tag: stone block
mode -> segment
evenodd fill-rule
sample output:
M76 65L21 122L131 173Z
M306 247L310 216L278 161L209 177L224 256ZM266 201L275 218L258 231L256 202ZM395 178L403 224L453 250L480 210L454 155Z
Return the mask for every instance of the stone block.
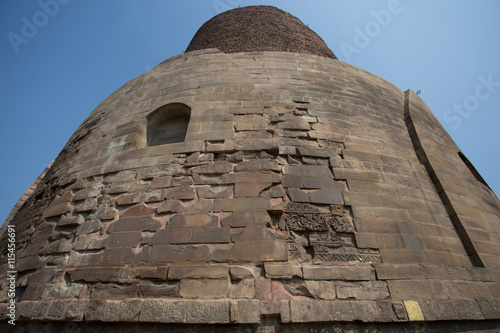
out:
M187 261L194 262L201 262L209 260L209 250L207 245L201 246L170 245L153 245L150 256L149 261L153 263L182 263Z
M150 248L148 247L144 247L138 251L134 249L126 247L128 248L108 248L104 250L102 254L102 258L100 262L107 264L113 263L118 264L118 263L123 264L124 262L128 263L132 263L142 261L146 261L148 260Z
M104 304L102 311L100 320L103 321L108 322L112 322L117 321L120 311L120 307L122 302L120 301L107 300Z
M221 203L221 207L222 211L234 211L232 212L241 211L265 211L271 209L271 201L266 198L237 198L233 199L222 199Z
M361 321L366 322L380 322L381 320L380 312L377 305L376 301L352 301L351 304L353 310L354 318Z
M427 278L426 272L423 266L419 264L376 264L375 267L378 280L391 280L414 279L423 279Z
M297 300L293 299L289 301L290 303L290 316L291 322L297 323L304 322L310 322L311 320L311 313L312 301L308 300Z
M67 271L69 275L72 282L78 281L95 282L118 282L120 278L121 274L120 269L116 267L110 267L103 268L95 267L93 268L83 268L71 269Z
M189 171L189 174L225 174L229 173L233 171L233 164L227 161L218 161L207 165L203 165L191 168Z
M143 303L143 300L139 299L134 299L132 300L125 300L121 302L120 310L119 311L118 320L123 322L137 321L141 312L142 307Z
M163 308L160 322L175 323L186 323L187 307L187 302L184 300L179 300L165 299L163 304Z
M305 192L298 188L287 188L287 190L286 191L289 197L292 202L309 203L310 199L308 193Z
M177 213L181 213L185 212L192 213L208 213L212 212L213 208L213 204L212 200L204 199L197 199L194 203L186 204L179 200L167 200L163 202L157 210L158 213L170 213L168 212Z
M50 300L69 299L78 297L81 291L83 286L80 284L70 284L62 283L60 284L52 284L47 286L45 290L43 295L43 299Z
M184 298L205 299L213 299L226 298L230 290L231 286L229 279L183 279L180 283L180 296Z
M322 148L301 147L297 147L298 153L302 156L308 156L325 158L329 158L333 157L338 156L339 150L336 149Z
M105 242L105 247L109 248L120 247L130 247L134 248L138 246L142 239L141 232L118 232L112 233L105 239L104 244Z
M231 320L240 324L253 324L260 323L260 311L259 304L260 304L258 300L232 300L231 303Z
M179 287L177 283L167 282L142 281L138 285L138 296L142 298L170 297L175 297L178 295Z
M63 320L65 317L66 308L67 308L69 301L55 301L51 303L50 307L45 317L46 319L53 320Z
M234 266L229 268L230 275L232 280L239 280L247 278L252 278L250 277L256 278L261 275L260 274L260 270L257 268L253 266Z
M383 182L382 176L379 172L370 170L366 170L346 168L332 168L335 179L357 180L364 181L379 182Z
M423 321L425 320L418 301L414 300L404 300L403 302L405 306L407 314L408 314L408 319L411 321Z
M168 276L168 280L179 280L188 278L191 279L201 278L204 279L223 279L228 277L228 267L224 266L190 265L180 265L174 264L169 267Z
M118 220L112 222L108 228L109 233L127 232L138 231L142 232L145 231L149 231L153 232L159 229L161 224L157 221L149 217L123 217Z
M432 299L434 296L429 285L428 280L412 279L414 280L389 280L388 283L389 289L392 299L403 299L414 298L418 297L420 299Z
M89 303L89 300L75 300L68 304L65 316L66 316L66 319L80 321L82 321L87 307Z
M278 279L290 279L294 276L302 277L302 271L300 265L289 263L272 263L268 262L264 264L265 274L267 278Z
M86 309L84 317L85 321L101 321L104 311L104 307L107 301L103 300L90 300Z
M234 241L253 241L270 240L274 240L278 238L266 227L260 226L248 226L239 234L237 238L235 234L231 235L231 239Z
M71 202L66 202L55 205L50 205L43 213L42 219L43 218L48 218L56 216L59 216L64 214L69 213L73 210L73 205L72 207Z
M190 213L186 213L184 214L176 214L169 220L168 225L169 228L186 228L207 227L217 227L218 223L218 217L215 215L206 214Z
M159 299L145 299L143 302L142 309L140 314L139 321L144 322L159 322L162 318L162 314L165 300Z
M164 197L165 199L186 200L193 200L195 197L195 190L193 187L189 186L178 186L180 187L176 187L168 188L165 193Z
M337 297L340 299L347 299L370 300L374 300L385 299L389 297L389 293L387 283L382 281L371 281L369 282L355 282L351 283L347 282L339 282L336 287L337 293Z
M371 219L383 219L399 221L411 221L408 211L402 209L392 208L377 207L365 206L352 206L353 214L355 218L364 219L362 218Z
M327 166L317 165L289 165L291 164L283 166L282 171L284 175L312 176L328 178L332 178L332 174Z
M496 319L500 318L500 301L495 299L479 299L477 300L476 300L485 319Z
M193 228L192 230L191 243L201 243L199 244L208 243L212 243L210 244L219 243L231 243L230 232L230 228L218 227L216 228Z
M159 266L161 267L139 267L135 269L136 275L136 277L143 279L149 279L164 280L168 277L167 276L168 267L163 267Z
M249 183L266 183L270 184L273 183L274 177L271 172L260 172L240 171L242 172L231 173L222 175L222 184Z
M90 287L90 294L92 299L117 299L132 298L137 297L137 293L138 287L137 285L123 285L111 283L96 283Z
M453 299L451 301L453 309L457 315L459 319L464 320L483 320L484 316L476 300L472 299Z
M331 281L319 281L307 280L302 282L302 286L307 290L308 294L317 299L330 300L336 299L336 289L335 282ZM337 297L340 298L342 297Z
M341 280L352 281L375 280L375 271L373 267L368 265L360 265L356 266L302 266L303 275L304 279L311 280Z
M320 191L309 192L308 194L310 203L321 204L344 204L343 195L342 197L342 192L337 190L318 190Z
M276 159L265 159L257 158L259 159L254 159L246 161L241 162L235 166L235 171L255 171L259 172L266 171L280 171L280 167Z
M102 221L115 219L118 215L118 210L114 208L110 207L100 207L97 209L96 216L97 218Z
M191 301L187 301L186 306L187 304L187 312L186 323L198 323L200 324L209 322L210 306L210 300L193 300Z
M161 189L152 191L127 194L120 195L117 199L116 204L120 206L129 205L143 202L145 203L162 201L163 197L163 193Z
M231 289L229 293L229 298L234 299L240 299L244 298L249 299L253 299L255 296L255 280L252 278L249 278L245 279L239 280L233 283Z
M75 216L61 216L58 222L58 227L73 227L77 226L81 224L85 221L84 217L81 215L79 214Z
M265 226L271 223L270 215L265 211L234 211L230 217L221 220L221 225L224 227L235 227L258 226Z
M162 176L158 177L155 177L152 179L151 188L155 189L156 188L161 188L170 187L172 179L172 176Z
M231 261L284 261L288 260L288 247L285 240L263 240L261 241L236 241L231 255Z
M233 193L233 189L229 186L218 186L202 185L204 186L199 186L195 189L197 190L198 197L207 199L226 198L230 198Z
M256 197L264 190L268 188L273 184L271 183L260 183L257 182L253 183L236 183L235 185L234 194L235 198L251 198Z
M425 320L430 321L441 320L441 316L439 312L436 304L434 300L430 299L418 299L419 304ZM405 309L405 314L406 312L406 307Z
M216 324L217 323L229 323L230 319L230 306L228 300L210 300L209 317L208 323Z
M272 298L272 280L268 278L261 277L257 277L255 280L256 292L256 298L260 300L271 300Z

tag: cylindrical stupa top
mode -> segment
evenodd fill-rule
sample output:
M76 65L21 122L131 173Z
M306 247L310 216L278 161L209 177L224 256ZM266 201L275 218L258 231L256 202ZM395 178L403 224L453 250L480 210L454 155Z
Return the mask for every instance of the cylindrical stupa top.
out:
M270 6L250 6L221 13L205 23L198 31L187 48L186 52L211 48L215 48L225 53L264 51L291 52L313 54L336 59L335 55L318 35L294 16L277 8Z

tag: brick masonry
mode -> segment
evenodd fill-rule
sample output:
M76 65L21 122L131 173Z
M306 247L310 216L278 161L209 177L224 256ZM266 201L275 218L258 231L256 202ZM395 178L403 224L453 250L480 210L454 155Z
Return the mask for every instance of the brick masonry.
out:
M302 53L280 52L226 53L207 48L173 57L118 89L89 115L11 220L18 232L18 315L20 320L239 324L262 323L271 316L283 323L346 322L391 322L500 319L500 207L495 195L477 179L458 156L458 149L422 101L409 90L406 94L381 78L331 58ZM146 139L147 115L163 105L176 102L190 106L192 114L184 142L148 147ZM6 314L6 278L1 278L1 314ZM5 265L0 268L2 277L6 272Z

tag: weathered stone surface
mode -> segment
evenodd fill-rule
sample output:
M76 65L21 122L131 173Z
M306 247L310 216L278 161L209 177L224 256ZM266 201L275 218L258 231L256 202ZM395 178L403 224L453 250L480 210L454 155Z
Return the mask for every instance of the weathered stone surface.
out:
M244 227L249 226L260 225L264 226L272 222L268 213L264 211L234 211L230 217L226 218L221 221L222 226L227 227Z
M142 281L138 285L138 296L142 298L170 297L177 297L179 288L177 283L163 282Z
M255 297L255 282L253 278L246 278L248 279L237 280L239 281L233 283L231 289L229 293L229 298L238 299L246 298L247 299L251 299Z
M166 300L160 299L145 299L143 303L142 308L140 315L139 321L144 322L160 322L162 318L162 314L164 305Z
M79 320L79 321L83 320L83 317L85 313L85 311L89 303L89 300L76 300L71 302L70 302L67 308L65 316L66 316L66 319L75 320Z
M184 298L214 299L226 298L231 288L231 284L229 279L183 279L180 283L180 296Z
M264 266L265 273L267 278L280 279L290 279L294 276L302 277L302 271L300 266L296 264L286 263L272 263L266 262Z
M269 240L265 241L236 241L231 256L231 260L236 261L285 261L288 257L288 250L286 241L282 240Z
M126 300L121 303L118 318L119 321L134 321L138 320L142 307L143 300L137 299L133 300Z
M107 283L97 283L90 288L90 294L92 299L115 299L132 298L137 296L137 285L123 285Z
M180 265L174 264L169 267L168 276L168 280L179 280L189 278L200 278L219 279L223 279L228 277L228 266L217 266L195 265Z
M364 322L377 322L381 320L380 312L375 301L354 301L351 302L353 313L355 318Z
M339 282L336 286L337 298L342 299L349 299L351 298L363 300L381 300L385 299L389 297L389 293L388 288L386 283L381 281L375 281L371 282L357 282L353 283L345 282Z
M190 171L191 174L226 174L232 172L233 168L233 167L232 163L225 161L219 161L212 163L214 164L200 166L191 168Z
M341 62L306 54L274 51L227 53L215 49L190 52L170 59L124 86L94 110L47 171L24 196L8 220L16 227L18 286L21 319L30 319L29 325L56 327L59 320L107 322L136 321L201 324L264 322L265 326L240 326L260 331L271 328L270 321L303 323L310 329L346 322L381 322L458 320L457 327L467 320L474 324L499 317L499 292L498 202L422 101L411 91L404 93L384 80ZM184 141L148 147L152 123L149 114L171 102L182 103L192 111ZM345 207L349 226L339 227L337 205ZM301 225L307 219L318 219L314 227ZM305 211L290 214L294 204ZM0 316L5 314L5 306L0 306ZM280 20L269 21L284 27Z
M310 165L284 165L282 171L284 175L313 176L318 177L331 178L332 176L331 172L330 172L328 167L324 166Z
M236 198L234 199L222 199L221 204L221 209L224 211L234 211L232 212L241 211L257 211L259 210L263 211L271 209L271 203L269 199L263 198Z
M198 197L208 199L224 198L228 198L232 195L233 191L231 187L225 186L221 186L213 187L209 185L203 185L205 186L200 186L196 188L198 196Z
M246 278L254 277L255 278L260 275L260 270L252 266L246 266L248 267L240 266L236 266L234 267L230 267L229 271L232 279L235 280L240 280Z
M81 214L74 216L61 216L60 220L59 218L58 226L61 227L68 227L73 226L71 227L77 226L83 223L85 219L84 218Z
M350 281L363 280L375 280L375 270L370 266L306 266L302 267L304 279L317 280L346 280Z
M231 321L242 324L247 323L260 323L259 301L255 300L232 300L231 303Z

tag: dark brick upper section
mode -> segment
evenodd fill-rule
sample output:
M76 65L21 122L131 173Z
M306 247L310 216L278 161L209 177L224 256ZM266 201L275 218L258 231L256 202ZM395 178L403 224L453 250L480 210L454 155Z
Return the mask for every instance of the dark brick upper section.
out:
M264 51L292 52L312 54L337 59L334 54L320 37L297 18L290 14L272 6L249 6L228 11L216 16L204 24L198 31L185 52L211 48L216 48L225 53Z

